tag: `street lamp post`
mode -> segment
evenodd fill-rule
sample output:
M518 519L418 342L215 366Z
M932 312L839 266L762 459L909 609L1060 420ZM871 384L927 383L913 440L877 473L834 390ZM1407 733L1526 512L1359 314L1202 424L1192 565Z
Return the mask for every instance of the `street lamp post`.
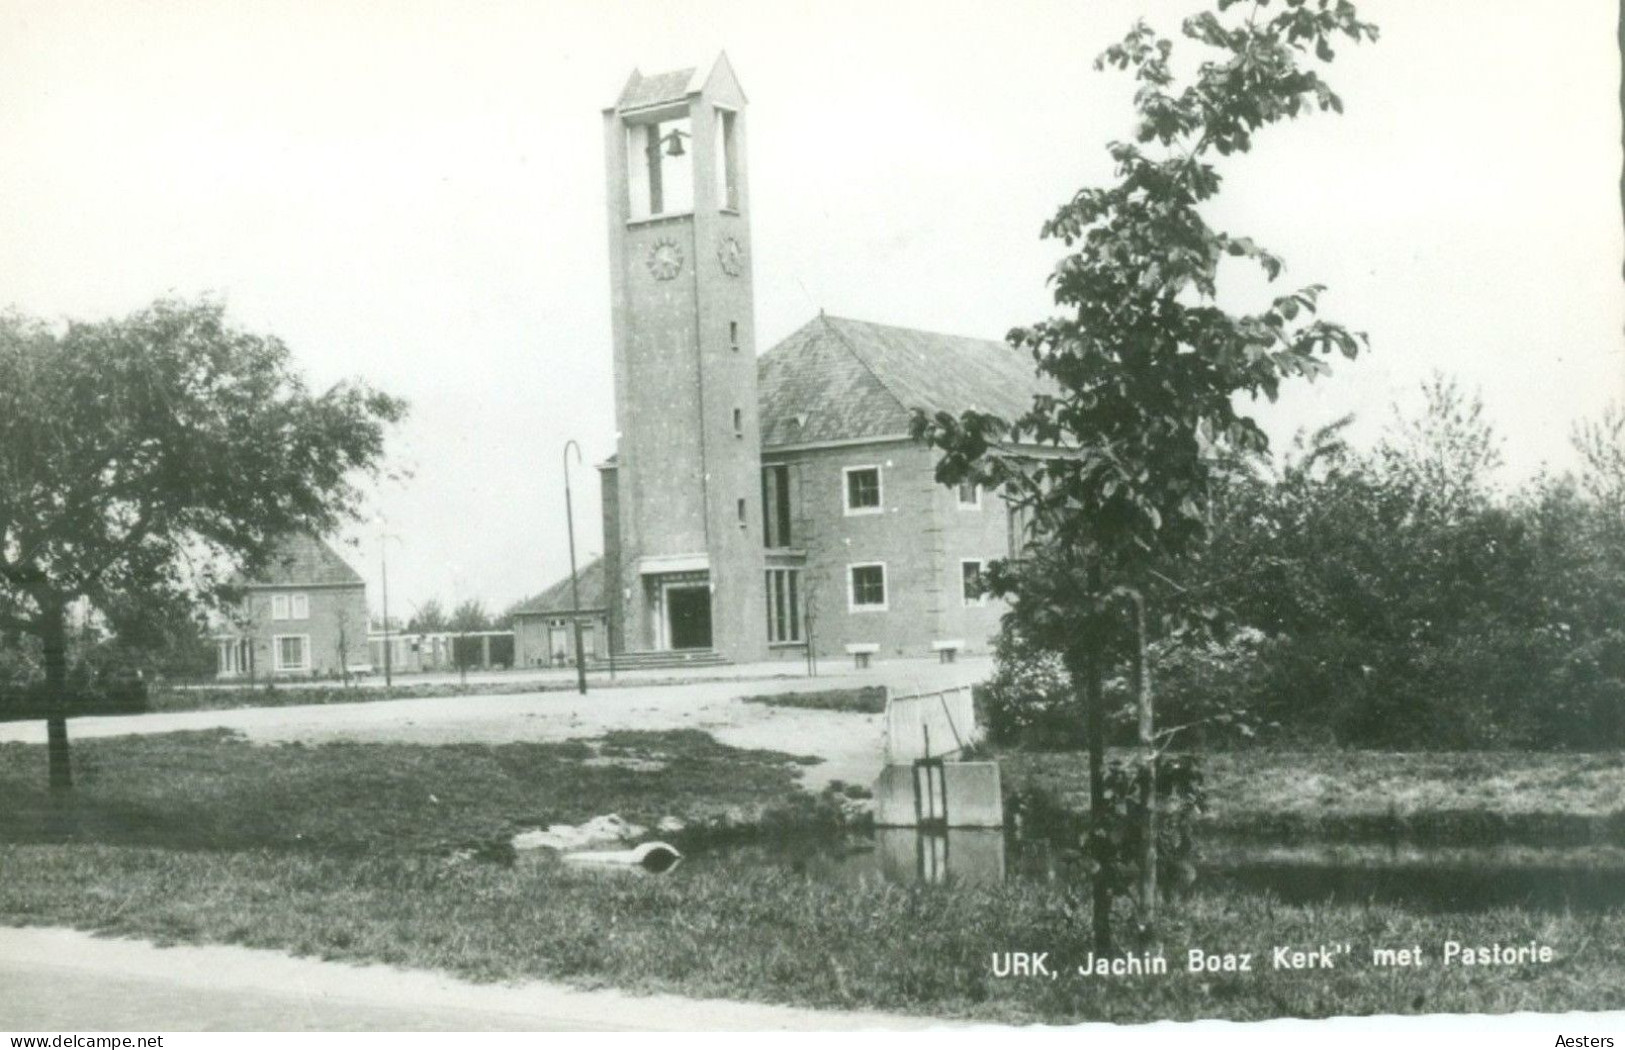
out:
M388 602L387 569L387 547L388 533L381 533L380 548L382 607L383 639L383 660L386 683L386 694L392 687L392 671L390 625Z
M383 631L383 656L386 696L392 688L392 664L390 619L389 612L387 574L387 544L390 539L400 539L387 531L387 526L380 533L381 588ZM383 524L382 517L378 523Z
M563 457L570 567L573 635L578 676L578 692L584 696L587 692L586 673L580 619L580 607L573 528L573 512L569 472L569 451L574 447L577 463L581 463L581 452L578 444L572 439L567 441L563 451Z

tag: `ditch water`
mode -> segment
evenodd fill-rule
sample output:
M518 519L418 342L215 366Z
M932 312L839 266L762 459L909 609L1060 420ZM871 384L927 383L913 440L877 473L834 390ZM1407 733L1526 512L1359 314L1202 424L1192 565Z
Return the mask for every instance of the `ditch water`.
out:
M1440 914L1481 912L1499 907L1518 907L1547 912L1593 912L1625 908L1625 848L1612 846L1564 847L1501 846L1469 847L1302 845L1284 846L1218 841L1204 844L1194 879L1179 893L1269 895L1285 903L1392 904ZM1011 880L1072 881L1084 878L1078 861L1043 841L1022 840L1003 831L960 829L932 832L900 827L836 839L803 838L692 851L672 874L680 878L710 869L754 865L778 867L818 881L856 885L871 881L987 885Z

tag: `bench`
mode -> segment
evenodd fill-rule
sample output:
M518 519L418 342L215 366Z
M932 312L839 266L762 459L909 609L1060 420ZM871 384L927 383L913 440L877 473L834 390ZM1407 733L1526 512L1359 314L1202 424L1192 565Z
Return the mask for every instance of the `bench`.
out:
M870 667L871 657L880 650L879 643L850 643L845 646L845 651L854 657L854 668L859 669L865 669Z
M938 655L940 663L946 664L955 663L958 651L964 647L964 640L956 639L949 640L936 640L931 643L931 647Z

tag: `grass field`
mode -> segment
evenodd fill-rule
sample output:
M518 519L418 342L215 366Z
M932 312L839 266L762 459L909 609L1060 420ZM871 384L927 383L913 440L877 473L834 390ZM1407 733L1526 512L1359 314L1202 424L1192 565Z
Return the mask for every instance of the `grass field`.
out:
M996 951L1049 951L1052 963L1082 963L1090 938L1087 904L1067 882L1017 880L990 887L819 883L780 867L700 864L661 878L599 875L528 857L510 865L452 858L455 847L499 841L517 829L613 811L642 824L670 815L693 821L769 801L812 819L790 755L725 747L696 731L616 734L596 742L428 747L379 744L259 747L218 732L91 740L76 744L75 836L56 842L45 797L43 747L0 745L0 923L64 925L169 941L230 943L446 971L479 979L545 978L642 990L1012 1021L1117 1020L1620 1008L1625 1005L1625 912L1570 913L1514 909L1440 915L1386 905L1285 905L1266 896L1206 894L1171 905L1157 943L1172 972L1156 978L996 978L990 964ZM1487 782L1513 766L1560 782L1566 762L1577 786L1562 800L1592 815L1612 797L1609 779L1577 757L1510 756L1474 766L1414 764L1408 756L1254 757L1254 783L1273 783L1275 763L1357 785L1377 773L1423 797L1515 807L1522 796ZM1370 949L1420 944L1434 954L1446 938L1469 944L1540 942L1555 949L1553 963L1487 967L1372 968ZM1272 947L1346 943L1354 951L1332 971L1276 972L1268 964ZM1189 949L1253 954L1249 973L1190 974L1183 970ZM1065 765L1015 774L1071 776ZM1239 766L1212 779L1218 795ZM1259 787L1250 804L1269 803L1273 793Z
M1311 837L1355 841L1400 836L1456 843L1508 841L1565 842L1625 841L1625 756L1619 753L1459 752L1402 753L1350 751L1294 752L1245 750L1209 753L1201 757L1210 802L1203 824L1213 831L1287 841ZM999 755L1005 789L1035 784L1062 797L1071 808L1088 809L1087 758L1081 754L1008 751Z

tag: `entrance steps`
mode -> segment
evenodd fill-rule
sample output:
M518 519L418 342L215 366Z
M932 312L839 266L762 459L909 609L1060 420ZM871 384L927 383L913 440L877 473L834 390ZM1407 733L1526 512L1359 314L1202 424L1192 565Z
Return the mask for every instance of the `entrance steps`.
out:
M674 669L725 666L731 663L714 649L628 651L615 654L614 665L616 671ZM589 663L595 669L607 669L610 663L601 656L594 656Z

